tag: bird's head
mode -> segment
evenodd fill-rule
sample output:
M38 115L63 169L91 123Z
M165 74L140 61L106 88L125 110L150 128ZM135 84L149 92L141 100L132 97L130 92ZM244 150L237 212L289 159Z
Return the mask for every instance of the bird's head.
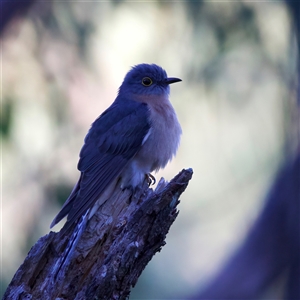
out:
M166 71L159 66L154 64L140 64L135 66L127 73L121 86L119 90L119 94L130 94L153 95L168 95L170 90L169 84L181 81L181 79L172 77L167 77Z

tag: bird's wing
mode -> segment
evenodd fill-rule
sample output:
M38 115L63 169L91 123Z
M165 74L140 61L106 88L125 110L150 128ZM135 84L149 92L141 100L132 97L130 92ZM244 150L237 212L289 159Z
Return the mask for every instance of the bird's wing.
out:
M80 153L80 159L78 165L81 175L71 194L56 217L51 224L52 227L68 214L67 222L70 225L86 212L87 209L93 206L99 197L110 183L119 175L129 161L135 155L142 145L144 139L150 129L149 116L149 110L147 104L126 99L121 101L117 98L115 102L93 123L86 137Z

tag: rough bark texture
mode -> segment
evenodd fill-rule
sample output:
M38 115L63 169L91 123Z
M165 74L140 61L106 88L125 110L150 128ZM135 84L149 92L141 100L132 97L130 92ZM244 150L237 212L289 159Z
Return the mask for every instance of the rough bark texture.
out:
M130 196L130 191L116 190L112 197L104 204L87 223L87 217L83 217L74 230L67 234L51 232L47 235L39 239L29 252L27 257L16 273L7 289L3 299L120 299L125 299L129 296L131 287L135 285L141 273L156 252L160 251L165 244L166 235L171 225L178 215L177 205L179 204L179 197L186 187L192 176L192 169L182 171L168 184L162 178L154 192L145 183L142 189Z

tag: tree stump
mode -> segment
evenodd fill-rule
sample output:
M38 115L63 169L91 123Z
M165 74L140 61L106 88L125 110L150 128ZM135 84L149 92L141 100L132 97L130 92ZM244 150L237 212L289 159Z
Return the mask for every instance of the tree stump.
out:
M179 197L186 188L193 173L192 169L183 170L168 183L161 179L154 192L145 182L141 189L132 194L129 190L116 189L111 198L102 205L89 221L85 215L72 230L66 233L62 231L57 233L51 232L38 240L28 254L25 260L16 273L7 289L3 299L99 299L125 299L129 297L131 287L135 285L141 273L156 252L160 251L165 244L165 239L170 227L178 215L177 205L179 204Z

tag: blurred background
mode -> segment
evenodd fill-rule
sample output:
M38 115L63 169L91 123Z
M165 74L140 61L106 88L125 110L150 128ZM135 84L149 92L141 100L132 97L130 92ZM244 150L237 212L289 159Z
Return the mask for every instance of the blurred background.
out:
M16 18L6 27L1 40L1 93L2 197L1 260L2 266L1 295L32 246L39 238L49 232L49 225L71 191L79 176L77 169L78 155L90 125L115 99L117 90L130 67L140 63L155 63L165 68L169 76L179 77L184 81L171 87L171 99L183 128L182 142L177 157L155 177L164 177L169 180L184 168L193 168L194 176L185 193L181 196L180 213L167 237L167 244L148 265L131 294L131 299L171 299L192 293L209 282L232 253L242 242L264 204L264 199L279 167L286 157L294 155L299 144L296 120L298 116L295 85L298 53L290 15L285 2L202 2L195 1L154 2L108 1L91 2L35 1L22 18Z

